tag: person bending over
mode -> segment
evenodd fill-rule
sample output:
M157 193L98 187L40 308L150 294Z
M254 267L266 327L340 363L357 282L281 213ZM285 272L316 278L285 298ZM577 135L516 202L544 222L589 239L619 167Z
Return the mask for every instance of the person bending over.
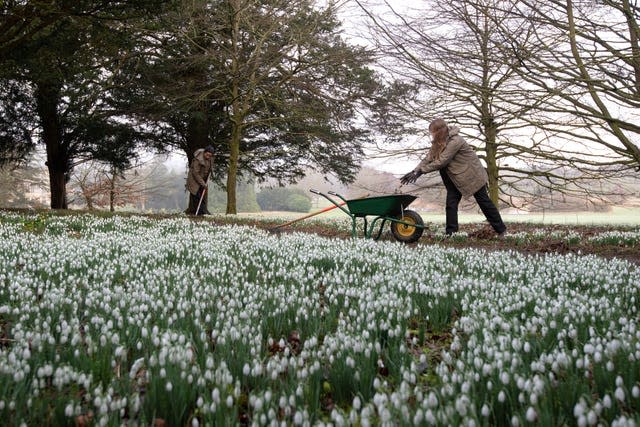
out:
M429 128L432 140L432 146L426 157L421 161L415 169L400 178L402 184L414 183L421 175L438 170L441 176L447 192L446 199L446 223L445 232L448 236L458 231L458 206L461 198L473 195L484 215L497 234L501 236L505 233L506 227L497 208L489 197L486 187L488 180L488 176L475 151L464 139L459 133L459 127L450 126L442 119L435 119L430 123Z

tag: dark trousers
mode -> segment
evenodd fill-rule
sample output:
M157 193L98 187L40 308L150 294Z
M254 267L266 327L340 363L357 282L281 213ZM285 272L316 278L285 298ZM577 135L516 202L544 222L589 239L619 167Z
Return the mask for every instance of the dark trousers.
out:
M202 202L198 211L199 212L195 212L198 207L199 201L200 203L200 198L202 194L203 188L200 188L196 195L189 193L191 199L190 204L193 208L193 215L200 215L209 214L207 207L207 196L203 197Z
M462 195L444 169L440 169L440 173L447 192L445 209L446 215L446 222L445 233L449 235L458 231L459 227L458 222L458 206L461 199ZM496 232L499 233L506 231L506 227L502 219L498 210L489 197L485 185L481 189L474 193L474 197L480 208L487 220Z

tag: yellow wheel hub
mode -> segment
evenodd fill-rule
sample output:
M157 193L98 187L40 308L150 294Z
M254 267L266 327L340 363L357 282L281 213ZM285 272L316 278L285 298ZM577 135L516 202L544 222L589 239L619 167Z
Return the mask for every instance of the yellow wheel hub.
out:
M407 237L412 236L415 231L416 227L404 224L397 224L397 230L398 234L404 237ZM403 216L400 220L403 222L414 224L416 223L415 219L411 217L407 216Z

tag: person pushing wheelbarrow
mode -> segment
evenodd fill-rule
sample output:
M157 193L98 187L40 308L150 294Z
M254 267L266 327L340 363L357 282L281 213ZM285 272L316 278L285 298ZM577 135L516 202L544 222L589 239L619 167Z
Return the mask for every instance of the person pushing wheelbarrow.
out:
M214 148L210 145L204 148L196 150L188 172L186 187L190 194L190 201L187 213L194 215L209 215L210 213L207 208L207 198L206 194L208 189L208 180L213 167L214 157Z
M458 231L458 206L461 198L473 195L475 199L487 220L498 235L502 236L506 231L506 227L497 208L489 197L486 188L488 177L486 172L473 148L459 135L459 127L450 126L442 119L435 119L430 123L429 128L432 140L432 146L426 157L421 161L415 169L400 178L401 184L414 183L421 175L438 170L447 191L446 202L446 223L445 234L450 235Z

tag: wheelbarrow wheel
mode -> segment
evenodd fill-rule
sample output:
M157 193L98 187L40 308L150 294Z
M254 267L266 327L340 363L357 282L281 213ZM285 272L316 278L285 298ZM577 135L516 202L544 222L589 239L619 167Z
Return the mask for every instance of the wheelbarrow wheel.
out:
M396 240L405 243L413 243L420 239L424 231L424 223L421 217L417 212L409 210L404 210L403 214L399 217L397 219L403 222L416 225L417 226L403 224L395 222L391 222L390 227L393 235Z

